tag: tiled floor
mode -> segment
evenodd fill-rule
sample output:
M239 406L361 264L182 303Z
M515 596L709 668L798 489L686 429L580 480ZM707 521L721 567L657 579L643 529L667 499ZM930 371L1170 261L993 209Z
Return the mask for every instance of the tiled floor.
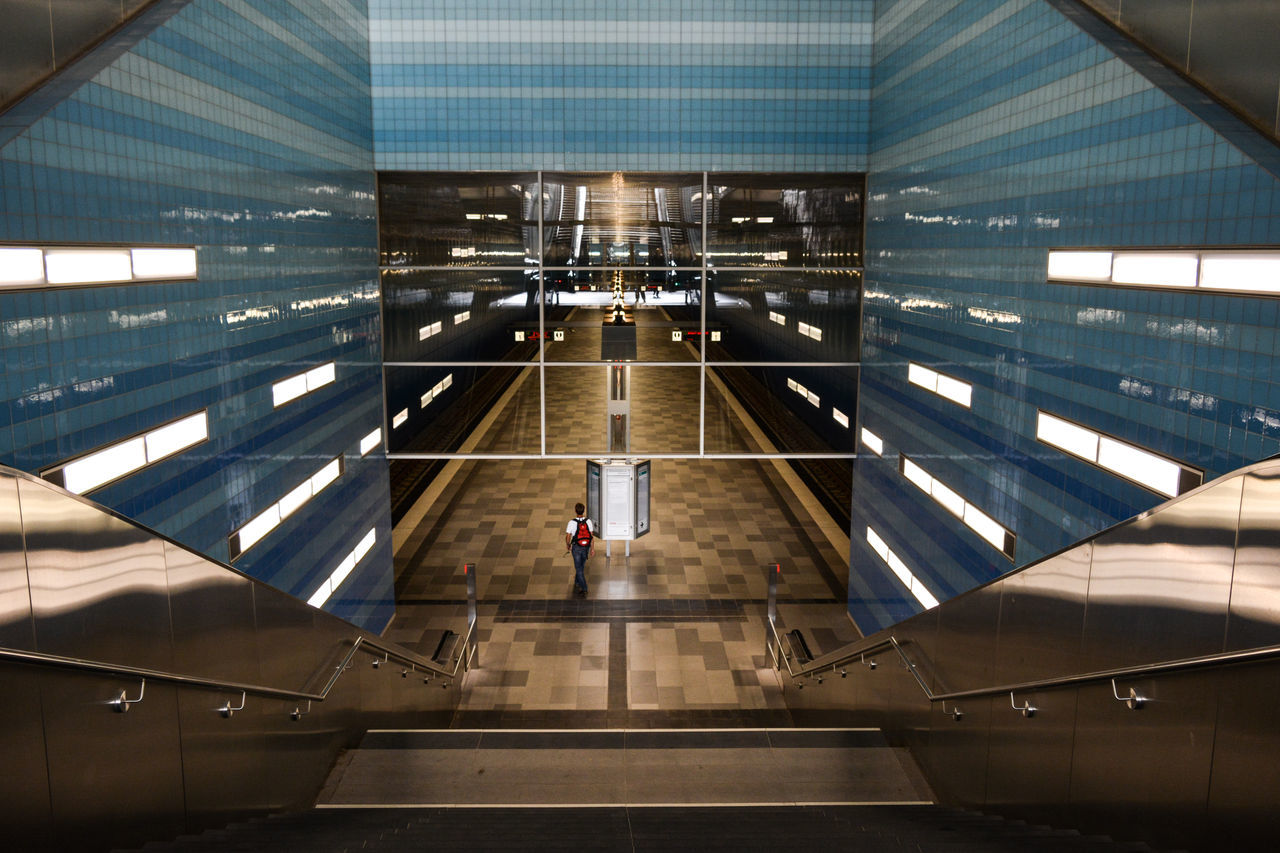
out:
M631 544L630 557L616 541L608 557L602 541L588 565L589 595L585 600L572 597L573 568L562 535L574 503L583 499L586 466L579 460L466 461L430 505L408 515L414 527L397 531L397 615L386 637L429 654L444 627L458 630L465 620L463 563L478 566L480 665L468 678L459 721L539 712L541 720L585 727L583 720L632 721L657 713L705 723L709 714L754 725L786 715L777 679L765 663L766 564L782 563L778 611L785 625L804 628L815 652L832 649L858 636L844 612L847 557L826 541L772 463L753 460L653 460L652 532ZM685 450L684 425L697 419L697 372L682 368L636 368L632 388L636 435L669 436L664 449ZM487 450L529 444L512 436L537 421L537 375L532 373L478 444ZM604 434L603 401L563 407L573 417L548 412L548 434L570 444L548 450L582 450ZM635 313L647 357L677 359L661 352L671 336L658 309L642 308ZM583 321L548 359L598 358L599 329ZM720 429L743 449L753 449L748 432L730 420L729 407L715 407ZM602 367L548 370L548 399L570 387L573 371L602 371Z

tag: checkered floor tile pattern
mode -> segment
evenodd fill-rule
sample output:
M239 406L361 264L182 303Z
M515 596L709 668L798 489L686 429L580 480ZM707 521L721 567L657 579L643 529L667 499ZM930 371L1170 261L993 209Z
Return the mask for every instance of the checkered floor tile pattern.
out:
M781 618L807 630L811 646L829 650L858 636L844 612L847 559L822 538L771 463L754 460L655 460L652 469L652 532L630 545L599 542L586 571L591 591L585 600L572 596L573 568L563 536L575 502L584 499L585 467L581 460L466 461L403 539L396 556L398 612L386 638L430 654L443 628L458 629L465 621L464 562L477 564L480 655L460 711L653 711L728 712L783 709L778 680L765 664L766 565L779 561L783 567L778 592ZM633 367L631 394L636 412L632 439L652 435L656 450L696 450L699 385L696 369ZM579 451L605 441L604 367L548 368L547 394L566 403L548 407L548 451ZM527 449L520 435L537 426L539 381L534 369L479 443L480 450ZM642 307L634 312L648 357L674 360L684 344L673 344L659 310ZM587 323L570 326L565 343L549 345L547 359L597 358L600 331ZM739 448L752 449L746 433L718 400L710 408ZM588 395L581 375L597 373ZM661 355L664 335L673 353Z

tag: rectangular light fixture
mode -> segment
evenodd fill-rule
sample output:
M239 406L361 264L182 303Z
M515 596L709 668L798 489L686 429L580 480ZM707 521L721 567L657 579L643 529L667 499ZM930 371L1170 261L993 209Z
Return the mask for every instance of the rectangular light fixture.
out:
M1198 279L1198 257L1195 253L1117 252L1113 259L1112 282L1122 284L1150 285L1183 288L1195 287Z
M1203 483L1203 472L1134 445L1038 409L1036 435L1037 440L1050 445L1167 497L1174 497Z
M821 341L822 337L822 330L819 328L806 323L798 322L797 327L798 332L802 335L810 338L816 341Z
M320 585L308 600L308 604L318 608L322 606L342 584L372 548L376 541L376 529L371 528L349 554L340 562L338 566Z
M135 248L131 250L133 276L134 280L175 279L191 279L196 277L197 271L196 250L192 248Z
M1107 281L1111 279L1112 265L1112 251L1050 251L1048 255L1048 276L1049 280L1088 281Z
M198 271L195 247L136 247L60 245L56 246L0 246L0 287L23 288L57 285L70 286L158 280L196 279Z
M972 384L938 372L919 363L911 362L908 365L908 377L909 382L941 396L966 408L970 408L972 401Z
M1280 252L1259 252L1245 253L1223 252L1219 253L1205 253L1201 255L1200 286L1209 289L1236 290L1240 291L1280 293Z
M1133 446L1108 437L1101 437L1099 443L1097 465L1169 497L1179 495L1180 465Z
M365 456L374 449L381 443L382 432L381 428L376 428L361 439L359 447L361 457Z
M438 321L419 328L418 333L419 341L424 340L432 336L441 332L443 327L442 321Z
M1015 557L1016 535L964 499L954 490L944 484L908 458L904 454L900 458L900 470L903 475L940 505L1011 560Z
M778 312L769 311L769 320L777 324L786 326L786 317Z
M192 414L50 468L42 472L42 477L76 494L83 494L161 461L208 439L208 414L206 409Z
M896 576L925 609L929 609L938 605L938 601L906 565L888 546L881 536L870 527L866 527L866 538L873 551L883 559Z
M406 422L408 417L408 409L406 408L395 414L393 418L392 428L398 428Z
M1280 250L1130 250L1114 249L1105 251L1049 251L1048 256L1048 280L1181 289L1194 288L1239 292L1243 294L1280 294Z
M342 457L337 457L288 492L280 499L265 509L228 537L229 558L234 561L263 538L340 476L343 470Z
M335 362L329 362L306 371L291 376L272 384L273 407L278 407L316 390L334 381L336 377L336 369Z
M837 408L833 407L832 412L832 416L835 421L843 427L847 429L850 423L848 416Z
M0 287L23 286L43 283L45 278L43 249L24 247L0 247Z
M51 284L112 283L130 281L133 277L131 254L128 249L106 249L69 248L65 249L45 249L46 281Z
M458 325L470 319L470 311L468 310L455 314L453 319L454 325Z
M883 442L880 436L863 427L860 432L861 439L864 445L878 456L883 456Z

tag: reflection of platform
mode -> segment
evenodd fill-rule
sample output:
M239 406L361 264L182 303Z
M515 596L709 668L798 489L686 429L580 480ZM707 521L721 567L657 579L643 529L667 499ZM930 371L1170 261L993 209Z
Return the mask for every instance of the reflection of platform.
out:
M607 320L602 324L601 355L601 360L635 360L637 356L637 349L636 326L634 320L629 319L621 323L611 320Z

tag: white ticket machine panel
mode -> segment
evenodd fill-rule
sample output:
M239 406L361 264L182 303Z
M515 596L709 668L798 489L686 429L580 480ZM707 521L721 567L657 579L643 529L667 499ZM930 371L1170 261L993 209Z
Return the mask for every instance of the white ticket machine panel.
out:
M588 460L587 465L587 510L602 540L633 540L649 532L650 528L651 462L647 460Z

